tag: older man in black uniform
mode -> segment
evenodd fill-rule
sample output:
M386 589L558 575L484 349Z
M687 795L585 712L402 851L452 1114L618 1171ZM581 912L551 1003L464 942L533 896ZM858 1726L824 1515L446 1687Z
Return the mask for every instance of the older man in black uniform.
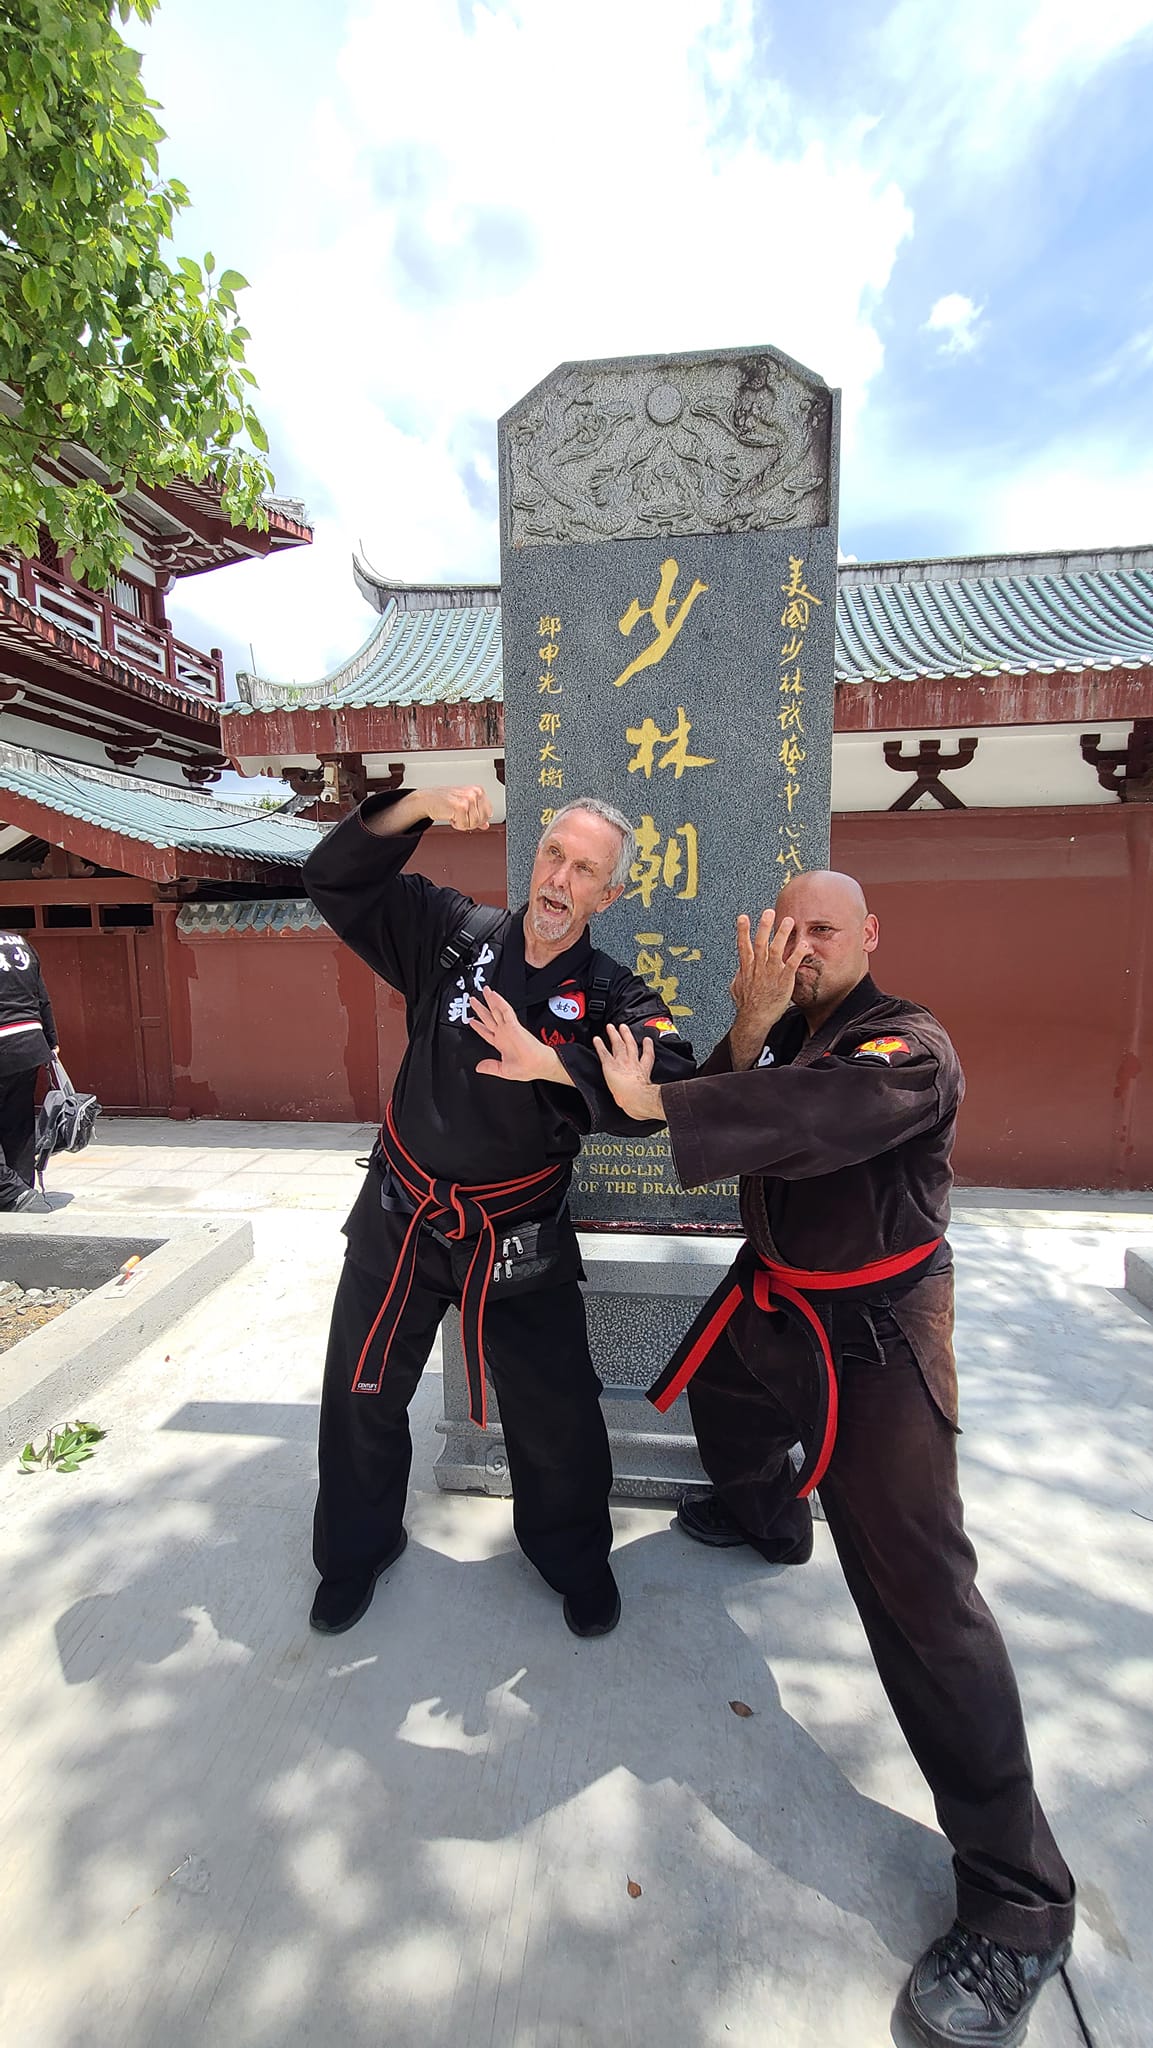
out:
M602 1064L619 1103L645 1122L664 1117L680 1181L688 1187L739 1174L746 1246L649 1397L662 1409L685 1387L712 1494L682 1501L677 1520L696 1541L718 1546L748 1543L772 1564L803 1565L813 1549L809 1494L819 1482L824 1514L891 1705L933 1793L939 1820L954 1849L958 1919L916 1964L898 2006L908 2032L929 2048L1017 2048L1038 1992L1069 1956L1075 1888L1035 1794L1017 1687L1000 1631L975 1585L976 1558L965 1532L955 1463L956 1381L952 1347L952 1261L947 1242L952 1140L964 1079L947 1033L927 1010L879 991L867 971L879 928L853 878L820 871L792 879L752 936L747 918L739 921L734 1025L694 1080L658 1086L647 1050L609 1025ZM805 1456L798 1474L789 1453L799 1439Z
M520 1546L549 1585L564 1596L564 1621L578 1635L603 1635L616 1626L621 1606L611 1570L610 1454L586 1332L578 1244L566 1203L573 1158L586 1131L633 1129L607 1088L592 1041L596 1029L627 1024L653 1049L654 1073L673 1080L692 1072L692 1056L659 1000L637 977L589 943L588 921L621 895L635 853L628 819L592 798L558 811L540 842L526 907L514 913L480 908L467 897L402 871L432 821L466 832L487 829L492 809L482 789L468 786L372 797L325 838L305 863L305 886L329 925L406 1000L409 1042L361 1194L345 1226L349 1247L334 1307L322 1402L313 1557L321 1577L310 1620L321 1633L343 1632L367 1611L377 1578L406 1546L402 1517L412 1456L407 1411L444 1312L458 1303L474 1421L485 1423L487 1365L499 1398Z

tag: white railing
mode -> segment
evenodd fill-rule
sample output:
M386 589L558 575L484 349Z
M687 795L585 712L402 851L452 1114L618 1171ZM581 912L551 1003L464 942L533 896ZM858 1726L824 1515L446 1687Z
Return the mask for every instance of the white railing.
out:
M206 654L175 639L170 630L153 626L128 612L103 595L80 588L40 562L0 552L0 585L29 604L41 617L94 647L100 648L140 673L221 702L223 698L223 665L217 653Z

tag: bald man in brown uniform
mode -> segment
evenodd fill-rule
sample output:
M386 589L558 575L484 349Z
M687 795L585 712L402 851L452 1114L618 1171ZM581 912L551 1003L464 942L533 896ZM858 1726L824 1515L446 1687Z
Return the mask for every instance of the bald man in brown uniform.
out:
M665 1119L680 1180L687 1188L740 1174L745 1247L649 1396L663 1409L685 1388L712 1493L681 1501L677 1520L689 1536L716 1547L747 1543L773 1564L804 1564L813 1550L809 1494L819 1482L824 1514L890 1702L934 1797L939 1821L954 1850L958 1919L916 1964L898 2003L908 2033L928 2048L1017 2048L1038 1993L1069 1955L1075 1888L1036 1797L1017 1687L1001 1633L975 1585L976 1557L965 1533L957 1473L952 1258L947 1242L952 1142L964 1078L947 1033L926 1009L879 991L868 972L879 929L852 877L818 871L792 879L754 934L739 920L734 1025L694 1079L656 1087L649 1078L652 1054L613 1029L601 1057L615 1099L637 1120ZM799 1439L805 1456L798 1474L788 1453Z

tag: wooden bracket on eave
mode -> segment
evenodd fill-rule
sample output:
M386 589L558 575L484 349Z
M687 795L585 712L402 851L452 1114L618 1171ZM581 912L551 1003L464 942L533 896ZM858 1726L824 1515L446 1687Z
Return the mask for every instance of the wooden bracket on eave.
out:
M1124 803L1153 803L1153 718L1136 720L1124 749L1102 749L1100 733L1082 733L1080 741L1081 754L1085 762L1095 768L1100 785Z

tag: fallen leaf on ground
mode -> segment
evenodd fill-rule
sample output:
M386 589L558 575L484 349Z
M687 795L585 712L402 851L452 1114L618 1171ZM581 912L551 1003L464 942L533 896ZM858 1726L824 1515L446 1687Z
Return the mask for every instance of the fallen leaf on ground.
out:
M739 1700L730 1700L729 1705L734 1714L742 1718L751 1718L754 1710L744 1702Z
M642 1896L642 1886L630 1877L627 1882L627 1890L630 1898L636 1899Z

